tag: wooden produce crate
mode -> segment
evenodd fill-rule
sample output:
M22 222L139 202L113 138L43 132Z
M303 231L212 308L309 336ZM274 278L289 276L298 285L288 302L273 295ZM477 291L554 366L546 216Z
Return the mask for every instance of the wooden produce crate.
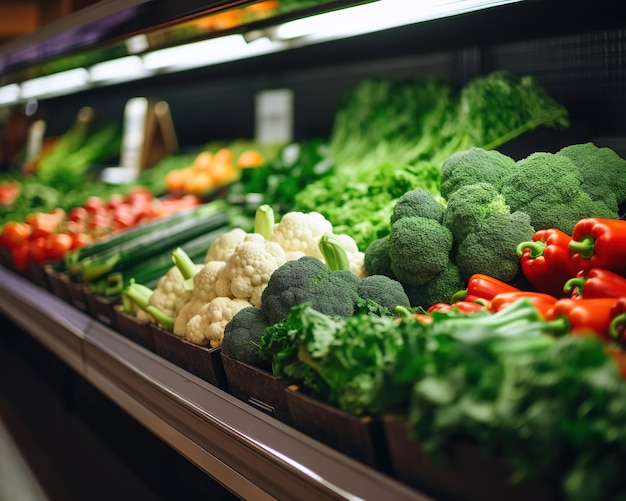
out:
M27 264L26 269L24 274L26 278L35 284L42 288L46 290L50 290L45 269L45 265L29 260Z
M108 297L95 294L86 288L84 293L86 304L88 314L97 320L114 330L119 330L119 326L117 322L118 316L116 310L116 306L120 304L120 297Z
M78 309L86 313L89 313L88 308L86 296L86 289L84 285L80 283L75 282L70 279L67 283L67 299L69 303Z
M377 469L384 471L389 471L389 461L380 418L367 416L363 417L358 417L322 402L308 395L296 385L289 385L286 392L286 398L294 427L313 438L349 456Z
M123 311L121 305L119 304L115 306L115 311L117 319L117 324L119 332L124 336L151 351L157 353L154 335L154 330L148 321L140 320L133 316Z
M513 485L508 481L509 471L504 462L481 451L476 445L461 443L454 447L451 459L445 464L435 463L427 457L418 444L410 438L405 421L401 417L388 415L382 417L385 439L391 463L391 475L399 480L420 490L438 499L495 501L505 500L510 501L555 501L559 499L556 489L537 483Z
M150 322L149 326L153 335L156 353L167 360L223 390L228 390L228 384L221 357L221 348L213 348L194 344L162 328L156 324Z
M59 271L51 264L47 264L44 268L47 278L48 290L57 297L69 303L70 304L68 286L69 278L67 274Z
M226 374L231 394L284 423L291 425L292 420L286 398L286 389L289 383L283 379L274 376L271 372L237 360L222 353L223 366Z

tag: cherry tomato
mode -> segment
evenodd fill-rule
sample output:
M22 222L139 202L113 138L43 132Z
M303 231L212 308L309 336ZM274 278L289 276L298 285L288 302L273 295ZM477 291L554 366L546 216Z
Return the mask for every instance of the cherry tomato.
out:
M30 244L28 241L24 241L19 244L11 248L11 257L14 265L16 269L22 273L26 271L27 266L29 258L30 250Z
M113 214L113 225L115 230L121 230L133 226L135 223L136 216L133 210L128 204L122 204L114 209Z
M65 254L73 247L73 237L66 233L55 233L48 236L45 242L46 260L55 261L62 259Z
M30 238L33 230L31 226L25 223L9 221L2 227L2 232L0 235L0 243L7 248L12 248L24 242Z
M72 250L80 248L90 244L94 242L93 236L87 233L83 232L78 232L70 234L73 240L72 245Z
M112 194L109 198L105 206L109 209L114 209L120 205L125 203L125 198L123 195L119 194Z
M47 237L43 236L37 236L29 240L29 255L32 260L37 263L42 263L47 260L47 256L46 243Z
M75 207L70 209L67 216L70 221L78 222L83 221L89 216L89 212L87 211L85 207Z
M91 214L95 214L99 209L106 209L106 204L104 200L100 197L93 195L88 198L83 207Z

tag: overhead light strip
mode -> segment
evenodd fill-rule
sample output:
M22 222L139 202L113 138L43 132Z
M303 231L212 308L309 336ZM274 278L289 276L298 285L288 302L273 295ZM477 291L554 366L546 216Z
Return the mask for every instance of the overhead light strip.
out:
M80 68L27 81L19 85L10 85L0 88L0 105L8 105L31 99L38 99L66 94L98 85L105 85L142 79L158 73L171 73L249 58L298 47L369 33L523 1L519 0L413 0L379 0L373 2L291 21L275 27L244 34L231 35L149 52L141 56L135 55L97 64L87 68ZM134 37L135 45L141 46L142 36Z

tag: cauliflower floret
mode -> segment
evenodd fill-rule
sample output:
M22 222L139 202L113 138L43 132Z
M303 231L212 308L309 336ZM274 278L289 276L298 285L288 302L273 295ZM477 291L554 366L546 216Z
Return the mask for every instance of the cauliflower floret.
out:
M299 252L322 259L322 255L318 247L319 240L322 235L333 232L332 224L321 214L317 212L302 213L302 212L293 211L285 214L282 218L280 222L275 225L269 240L278 243L286 253Z
M167 273L160 278L155 289L150 297L148 304L155 307L166 315L176 318L180 311L190 299L192 295L192 291L187 290L184 285L184 279L183 275L177 266L172 266ZM196 270L200 270L203 265L197 263Z
M350 271L360 278L364 278L367 274L364 264L364 252L359 251L356 241L348 234L339 234L335 235L346 252L350 265Z
M234 228L219 237L209 248L205 256L204 262L206 263L210 261L226 261L238 245L243 242L247 234L242 228Z
M220 273L216 285L216 291L219 296L226 295L231 295L236 298L247 299L253 306L261 307L261 295L266 286L273 271L285 263L287 259L284 251L278 243L267 241L259 234L252 233L247 235L243 243L237 247ZM229 290L229 294L224 293Z
M204 346L208 344L213 348L220 347L223 339L225 326L235 315L239 311L244 308L252 306L247 300L238 298L217 297L203 306L198 313L189 320L185 333L186 339L192 343Z
M174 329L174 333L180 336L184 336L185 329L188 322L192 317L198 313L203 306L218 296L215 286L220 273L227 264L223 261L211 261L202 266L194 276L193 281L194 286L189 300L182 308L175 318Z

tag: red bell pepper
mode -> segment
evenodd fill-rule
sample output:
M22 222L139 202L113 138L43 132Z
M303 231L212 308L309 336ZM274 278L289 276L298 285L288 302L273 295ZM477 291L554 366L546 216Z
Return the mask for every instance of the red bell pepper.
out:
M596 298L626 297L626 278L618 274L603 268L592 268L585 273L580 271L579 276L572 278L565 283L564 290L571 292L571 297L587 299Z
M539 312L542 318L545 319L549 316L552 309L557 301L555 297L545 293L529 291L518 291L516 292L506 292L498 294L490 301L489 310L493 313L500 311L522 298L528 299L535 307Z
M531 284L539 291L559 298L568 296L562 288L567 280L576 276L577 270L571 261L569 245L571 238L567 233L555 228L537 230L533 236L532 241L520 243L515 250L520 258L521 271Z
M555 320L561 318L567 321L569 332L576 334L595 334L605 341L610 339L611 326L616 315L615 310L619 298L605 298L583 299L564 298L556 301L546 320Z
M477 300L490 300L496 295L503 292L513 292L521 290L505 282L493 277L483 274L473 274L468 281L467 288L456 293L452 296L451 304L459 300L464 300L468 302L474 302Z
M453 309L456 309L463 313L472 313L480 311L485 308L482 304L474 302L466 301L457 301L451 304L445 303L437 303L429 307L427 311L429 313L436 311L443 312L447 312Z
M579 271L594 268L604 268L622 275L626 276L626 220L595 218L584 218L575 224L569 246L571 259Z

